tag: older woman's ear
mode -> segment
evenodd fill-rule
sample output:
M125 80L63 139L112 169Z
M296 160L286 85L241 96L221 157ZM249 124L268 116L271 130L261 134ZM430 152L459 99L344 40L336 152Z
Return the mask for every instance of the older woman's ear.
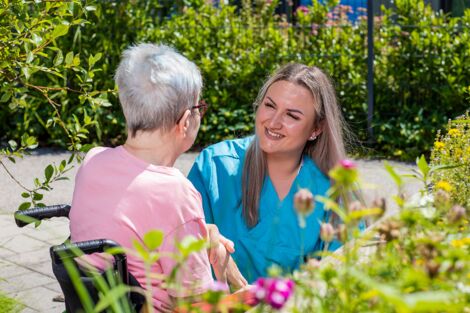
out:
M191 110L187 109L183 114L176 126L178 132L183 133L181 134L186 134L187 131L190 126L190 124Z

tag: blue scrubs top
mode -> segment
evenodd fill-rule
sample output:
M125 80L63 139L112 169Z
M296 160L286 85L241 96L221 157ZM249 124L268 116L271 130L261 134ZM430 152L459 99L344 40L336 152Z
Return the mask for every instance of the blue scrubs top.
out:
M188 176L190 180L201 194L206 222L217 225L221 234L235 242L235 252L232 256L244 277L251 283L259 277L267 277L267 270L271 265L276 264L286 271L290 272L299 267L302 241L304 254L310 254L323 249L323 244L320 238L320 223L326 219L329 212L325 212L322 203L316 202L314 212L307 217L305 229L299 227L297 215L293 206L293 197L300 188L307 188L315 195L325 195L330 186L329 180L309 157L304 156L302 165L287 195L281 202L269 177L266 176L260 197L259 216L259 223L250 229L246 226L242 212L242 176L245 153L253 137L224 141L211 146L203 150L196 160ZM339 242L335 241L330 244L329 249L333 250L341 246Z

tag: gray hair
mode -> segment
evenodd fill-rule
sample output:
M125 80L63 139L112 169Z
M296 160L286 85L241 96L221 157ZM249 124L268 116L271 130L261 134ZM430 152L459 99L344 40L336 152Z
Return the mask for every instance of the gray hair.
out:
M169 130L185 110L189 109L197 103L203 84L200 72L197 66L172 48L168 46L142 43L125 50L115 76L115 80L119 90L119 97L130 136L134 137L138 131L149 131L158 129Z
M314 122L316 127L322 126L323 130L316 140L306 142L303 153L311 158L325 175L328 175L328 171L342 159L346 157L345 146L345 136L349 138L349 131L341 113L336 97L334 88L328 76L317 67L295 63L291 63L280 68L268 79L260 90L254 104L255 110L262 102L270 86L278 81L288 81L303 87L310 91L314 99L316 118ZM265 157L256 137L247 149L243 171L242 186L242 200L243 212L246 224L251 228L258 223L259 199L267 170Z

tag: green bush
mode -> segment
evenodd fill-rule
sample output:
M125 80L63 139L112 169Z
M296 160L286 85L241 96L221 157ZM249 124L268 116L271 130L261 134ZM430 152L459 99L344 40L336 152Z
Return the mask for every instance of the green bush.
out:
M125 136L124 121L116 96L113 76L122 51L131 44L144 41L169 43L201 67L205 81L204 98L212 106L202 126L198 141L200 146L226 138L247 135L253 131L253 117L252 104L263 81L274 69L287 62L296 61L319 66L327 71L333 78L346 118L362 142L367 140L366 40L367 27L365 18L353 24L347 20L347 7L337 5L340 1L330 0L324 6L315 1L312 7L295 12L296 25L287 22L286 17L274 14L278 1L242 1L242 8L226 5L216 8L201 1L179 1L172 4L155 0L84 2L72 4L24 4L18 1L1 11L3 42L7 43L0 60L8 69L8 75L1 75L0 140L19 139L24 133L38 137L41 144L66 146L67 131L75 127L77 118L88 121L81 143L104 144L120 144ZM395 0L395 8L384 10L384 15L375 22L375 89L376 101L373 122L376 144L371 152L377 155L410 159L431 149L436 130L445 125L446 121L465 111L464 92L470 84L470 43L469 39L470 9L461 17L452 18L432 11L423 1ZM50 20L27 31L16 25L20 22L26 25L39 17L46 7ZM47 127L51 117L59 114L64 123L61 127ZM29 52L38 52L39 38L51 39L49 46L28 58ZM47 93L55 106L44 96L44 90L27 88L27 80L32 85L52 87ZM64 59L72 51L71 66L53 63L59 60L59 49ZM52 39L53 27L60 24L65 33ZM23 58L22 65L9 61L14 56ZM30 33L39 27L43 34L33 38ZM36 69L44 65L50 72ZM28 60L32 65L23 69Z
M388 155L409 158L430 150L432 146L431 138L435 137L436 131L444 126L448 119L464 113L469 104L465 100L466 90L470 83L470 41L470 9L460 18L453 18L433 12L430 6L425 6L422 1L397 0L395 9L384 10L384 16L377 21L376 26L375 48L376 52L375 83L376 101L374 121L376 125L377 143L382 151Z
M431 162L435 165L440 164L452 166L452 165L458 166L444 172L436 172L432 178L437 190L440 188L450 193L451 197L454 202L460 203L470 209L470 116L468 112L463 116L449 121L444 133L438 132L431 155Z

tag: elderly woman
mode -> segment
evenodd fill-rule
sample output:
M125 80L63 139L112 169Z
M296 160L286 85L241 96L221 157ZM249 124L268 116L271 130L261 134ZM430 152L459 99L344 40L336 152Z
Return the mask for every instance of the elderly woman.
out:
M70 218L71 240L76 241L106 238L114 240L124 247L132 249L134 239L143 243L143 236L149 231L158 229L163 231L165 238L160 250L161 258L151 266L151 272L169 276L176 263L173 259L165 256L176 251L175 242L188 235L203 238L207 234L200 194L178 169L173 167L175 160L192 146L197 135L201 119L206 109L206 104L198 102L202 86L202 77L196 65L174 50L164 45L140 44L125 50L116 74L116 80L119 90L119 97L126 121L128 137L123 145L113 148L97 147L88 152L77 174ZM173 306L173 298L199 294L207 290L213 282L207 251L202 251L191 256L179 282L184 289L174 290L163 288L161 280L151 279L151 287L154 308L161 312ZM128 269L142 286L147 286L143 261L131 253L128 257ZM92 263L99 267L104 266L98 256L94 256Z
M305 256L300 256L301 250L310 255L322 249L323 243L320 237L320 222L329 218L321 203L317 202L313 213L306 219L306 229L300 227L293 206L295 193L301 188L307 188L315 195L325 195L330 186L330 179L327 173L335 164L345 157L345 149L343 141L343 119L337 103L333 86L328 78L319 68L300 64L288 64L277 71L264 83L255 102L255 137L224 141L204 149L198 157L188 177L201 194L207 223L217 224L221 234L234 241L237 251L232 255L242 274L250 283L261 276L266 276L268 267L275 264L287 271L295 270ZM339 242L333 242L328 246L332 250L339 246ZM306 236L302 241L303 230ZM236 277L237 270L232 267Z

